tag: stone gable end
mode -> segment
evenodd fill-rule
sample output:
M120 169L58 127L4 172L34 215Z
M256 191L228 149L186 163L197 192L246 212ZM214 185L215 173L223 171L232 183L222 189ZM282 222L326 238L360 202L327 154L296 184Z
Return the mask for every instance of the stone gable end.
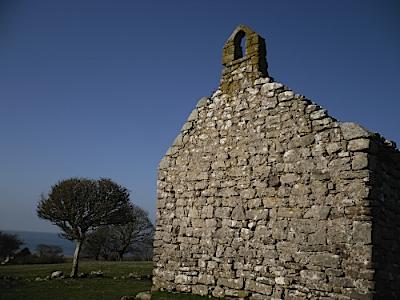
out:
M153 283L155 288L225 298L276 299L400 299L399 267L400 263L400 153L392 143L354 123L340 123L328 115L326 110L268 76L264 39L247 27L239 25L224 46L222 62L224 66L219 89L210 96L200 99L175 140L160 163L158 175L157 223L154 245L154 259L155 265ZM242 38L246 40L245 49L240 47Z

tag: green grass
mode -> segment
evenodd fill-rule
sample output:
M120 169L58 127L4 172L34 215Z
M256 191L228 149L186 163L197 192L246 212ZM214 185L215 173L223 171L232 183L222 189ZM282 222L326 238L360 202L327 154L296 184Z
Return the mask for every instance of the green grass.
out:
M14 265L0 266L0 300L15 300L19 299L40 300L85 300L119 300L122 296L127 295L133 296L142 291L150 290L151 286L151 280L146 278L141 280L128 278L129 272L142 277L152 274L152 262L135 262L131 261L121 262L89 261L80 262L79 272L91 273L89 272L100 270L104 272L104 277L100 278L88 278L70 279L72 278L41 281L35 281L36 277L43 278L57 270L62 270L66 276L70 273L71 263L38 265ZM198 299L205 299L205 297L181 294L173 294L162 292L156 292L151 299L158 300L181 299L193 300ZM5 276L10 276L14 279L3 279Z
M152 271L152 262L146 262L124 261L120 262L106 261L86 261L84 260L79 263L79 273L88 273L91 271L95 271L99 270L103 271L106 277L127 276L130 272L139 275L150 275ZM12 265L0 266L0 275L17 276L22 276L26 279L33 279L37 277L44 277L51 274L54 271L60 270L64 272L64 275L69 275L71 271L71 262L68 262L60 264L50 264L16 265Z

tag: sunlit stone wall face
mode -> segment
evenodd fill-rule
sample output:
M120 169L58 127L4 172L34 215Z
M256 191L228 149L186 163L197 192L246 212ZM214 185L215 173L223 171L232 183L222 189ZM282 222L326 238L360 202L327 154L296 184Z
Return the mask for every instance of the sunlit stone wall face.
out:
M158 180L157 221L154 256L155 265L153 283L155 288L218 297L232 297L258 299L400 299L399 287L400 185L400 153L389 142L353 123L341 123L330 117L324 109L268 77L264 40L245 26L239 26L228 40L223 51L223 72L220 87L211 97L201 99L159 165ZM246 38L246 52L238 46L242 38Z

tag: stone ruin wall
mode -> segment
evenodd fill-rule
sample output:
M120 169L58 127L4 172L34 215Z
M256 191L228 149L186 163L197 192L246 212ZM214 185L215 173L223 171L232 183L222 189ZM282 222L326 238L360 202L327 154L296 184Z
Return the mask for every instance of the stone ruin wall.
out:
M266 53L262 38L252 44L260 48L252 52L247 43L247 58L226 57L235 50L231 43L238 31L244 31L247 37L256 35L249 29L240 25L224 47L224 69L220 87L210 98L201 98L159 166L156 234L154 244L154 288L227 298L232 297L258 299L400 299L399 260L400 215L398 206L400 198L400 153L389 142L353 123L341 123L330 117L324 109L269 77L261 55Z

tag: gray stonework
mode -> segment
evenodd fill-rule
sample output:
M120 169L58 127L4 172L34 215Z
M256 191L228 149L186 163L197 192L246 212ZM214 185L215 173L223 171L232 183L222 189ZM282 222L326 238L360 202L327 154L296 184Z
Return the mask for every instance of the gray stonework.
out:
M267 75L264 40L247 27L239 26L226 43L223 53L224 68L219 89L209 97L200 100L160 164L158 176L157 223L154 245L154 288L228 298L232 297L255 299L400 299L399 267L400 263L400 153L393 144L353 123L341 123L330 117L324 109L280 83L275 82ZM247 37L246 56L240 57L238 35Z

